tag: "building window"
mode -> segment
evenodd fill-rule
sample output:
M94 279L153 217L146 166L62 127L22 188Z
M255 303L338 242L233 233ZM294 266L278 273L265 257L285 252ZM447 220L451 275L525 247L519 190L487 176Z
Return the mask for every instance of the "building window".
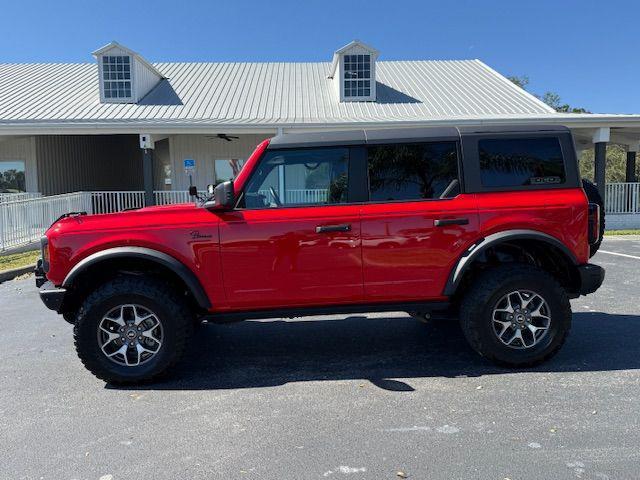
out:
M0 161L0 193L17 193L26 191L25 174L25 161Z
M344 98L371 97L371 55L365 54L359 55L344 55Z
M131 70L131 61L129 55L113 56L106 55L102 57L102 68L103 90L105 99L127 99L132 97Z

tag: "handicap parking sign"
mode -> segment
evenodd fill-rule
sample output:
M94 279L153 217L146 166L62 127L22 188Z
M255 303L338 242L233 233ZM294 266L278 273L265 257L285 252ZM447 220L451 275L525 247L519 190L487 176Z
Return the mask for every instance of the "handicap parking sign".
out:
M195 170L195 160L193 159L184 159L184 167L185 173L189 174Z

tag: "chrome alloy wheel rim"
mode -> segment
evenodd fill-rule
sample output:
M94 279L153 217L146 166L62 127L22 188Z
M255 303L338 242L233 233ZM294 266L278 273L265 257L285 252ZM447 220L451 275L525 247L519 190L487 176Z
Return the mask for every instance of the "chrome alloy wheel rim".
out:
M492 313L492 321L494 333L501 342L508 347L515 349L526 349L534 347L547 335L551 320L549 307L543 297L534 292L526 290L516 290L502 297L497 303Z
M157 315L146 307L132 304L124 304L116 307L109 311L100 321L98 329L98 343L105 356L115 363L125 366L136 366L144 364L154 358L161 348L163 339L163 332L162 325Z

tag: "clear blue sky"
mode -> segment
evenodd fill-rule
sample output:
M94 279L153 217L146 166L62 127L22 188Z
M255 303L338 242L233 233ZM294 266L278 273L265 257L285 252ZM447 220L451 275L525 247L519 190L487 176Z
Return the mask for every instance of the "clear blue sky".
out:
M527 1L374 1L348 0L339 2L307 0L286 1L142 0L61 0L15 1L5 0L0 10L3 19L0 46L0 62L92 62L90 52L111 40L118 40L153 61L328 61L335 49L357 38L379 49L382 59L480 59L505 75L527 75L530 79L529 91L541 94L548 90L557 92L564 102L596 112L617 113L640 113L640 1L545 0Z

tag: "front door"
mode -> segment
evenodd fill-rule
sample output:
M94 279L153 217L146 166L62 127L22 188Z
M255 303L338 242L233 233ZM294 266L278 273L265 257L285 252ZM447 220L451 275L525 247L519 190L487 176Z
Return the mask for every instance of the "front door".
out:
M240 197L239 209L221 214L220 235L222 264L226 296L231 309L242 310L353 303L363 302L361 243L359 207L348 204L349 148L315 148L304 149L268 150L253 173Z
M452 141L408 144L378 145L367 147L369 202L362 209L361 232L362 236L364 288L366 302L388 302L437 300L441 295L449 273L455 262L473 240L478 228L478 214L474 195L461 193L458 172L457 143Z

